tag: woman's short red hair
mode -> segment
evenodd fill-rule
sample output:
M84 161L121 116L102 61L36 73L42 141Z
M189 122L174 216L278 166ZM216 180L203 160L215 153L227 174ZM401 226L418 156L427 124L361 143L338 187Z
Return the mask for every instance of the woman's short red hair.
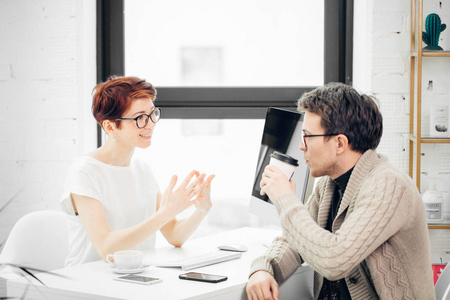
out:
M120 121L116 121L117 118L121 118L128 110L133 100L145 98L150 98L153 102L156 97L156 90L151 83L137 77L128 77L110 76L107 81L97 84L94 88L95 93L93 97L92 108L92 112L94 117L100 126L102 126L103 121L108 120L115 122L120 129Z

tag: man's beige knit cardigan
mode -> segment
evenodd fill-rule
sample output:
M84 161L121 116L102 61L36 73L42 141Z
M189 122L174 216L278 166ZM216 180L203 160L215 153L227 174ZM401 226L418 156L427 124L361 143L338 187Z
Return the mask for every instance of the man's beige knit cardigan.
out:
M332 281L345 278L352 299L435 299L430 258L429 239L423 203L415 186L410 178L390 165L386 159L371 149L363 154L357 163L351 175L334 223L332 232L325 230L332 197L335 185L327 175L321 179L306 205L301 204L296 195L283 195L275 204L281 219L283 236L276 239L263 257L256 258L252 264L251 273L260 270L265 270L273 274L277 282L281 283L294 272L301 263L305 262L314 269L314 295L316 300L325 277Z

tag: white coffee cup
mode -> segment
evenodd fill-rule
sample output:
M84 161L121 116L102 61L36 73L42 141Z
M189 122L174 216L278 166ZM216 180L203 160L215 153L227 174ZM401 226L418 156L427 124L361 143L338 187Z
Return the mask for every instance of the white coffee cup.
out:
M298 160L288 155L276 151L270 155L270 160L269 164L277 167L278 168L287 176L288 180L290 180L299 164L298 165Z
M118 251L113 254L108 254L106 257L106 261L110 264L118 268L119 269L135 269L139 268L142 264L143 256L143 252L138 250L121 250L123 251Z

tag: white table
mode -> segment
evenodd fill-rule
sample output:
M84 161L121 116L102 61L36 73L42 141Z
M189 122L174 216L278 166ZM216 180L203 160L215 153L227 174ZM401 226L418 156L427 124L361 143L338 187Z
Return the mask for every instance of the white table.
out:
M247 299L245 289L249 273L251 261L264 253L266 249L265 245L269 245L275 236L279 235L280 231L246 227L188 241L181 249L168 246L145 252L144 263L149 265L157 261L181 258L187 256L214 251L218 245L228 243L240 243L248 246L249 250L243 253L241 258L192 270L193 271L227 276L228 280L216 284L183 280L178 279L178 275L186 272L178 268L160 268L151 266L139 274L162 278L162 282L150 286L117 281L112 279L121 275L113 273L108 264L102 260L74 267L58 270L54 273L64 276L56 276L49 274L38 274L38 278L47 285L43 286L35 281L29 287L29 278L12 279L7 282L8 297L22 297L24 289L28 288L27 299L165 299ZM312 299L313 272L309 266L301 266L280 288L280 299Z

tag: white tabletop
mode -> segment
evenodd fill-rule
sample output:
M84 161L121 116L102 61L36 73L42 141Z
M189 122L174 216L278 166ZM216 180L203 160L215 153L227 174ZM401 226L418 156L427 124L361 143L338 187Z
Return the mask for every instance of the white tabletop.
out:
M57 276L50 274L38 274L38 278L45 283L45 287L35 281L29 289L26 298L33 299L246 299L245 288L248 278L251 261L258 256L263 255L267 248L263 245L270 245L274 237L280 234L280 231L246 227L188 241L182 248L168 246L145 252L144 263L150 265L141 275L161 278L163 282L152 285L143 285L117 281L113 279L122 275L114 273L106 262L98 261L73 267L58 270L54 273L64 276ZM177 276L187 272L177 268L159 268L151 265L162 260L176 259L217 250L217 246L227 243L238 243L246 245L249 250L243 253L241 258L217 264L194 269L189 271L201 272L227 276L228 280L218 283L210 283L181 280ZM312 270L306 266L302 266L297 271L286 283L281 286L280 293L284 289L296 289L294 299L299 299L299 293L305 294L302 299L312 298ZM8 280L7 289L9 297L21 297L28 283L29 278ZM285 296L293 292L285 292Z

